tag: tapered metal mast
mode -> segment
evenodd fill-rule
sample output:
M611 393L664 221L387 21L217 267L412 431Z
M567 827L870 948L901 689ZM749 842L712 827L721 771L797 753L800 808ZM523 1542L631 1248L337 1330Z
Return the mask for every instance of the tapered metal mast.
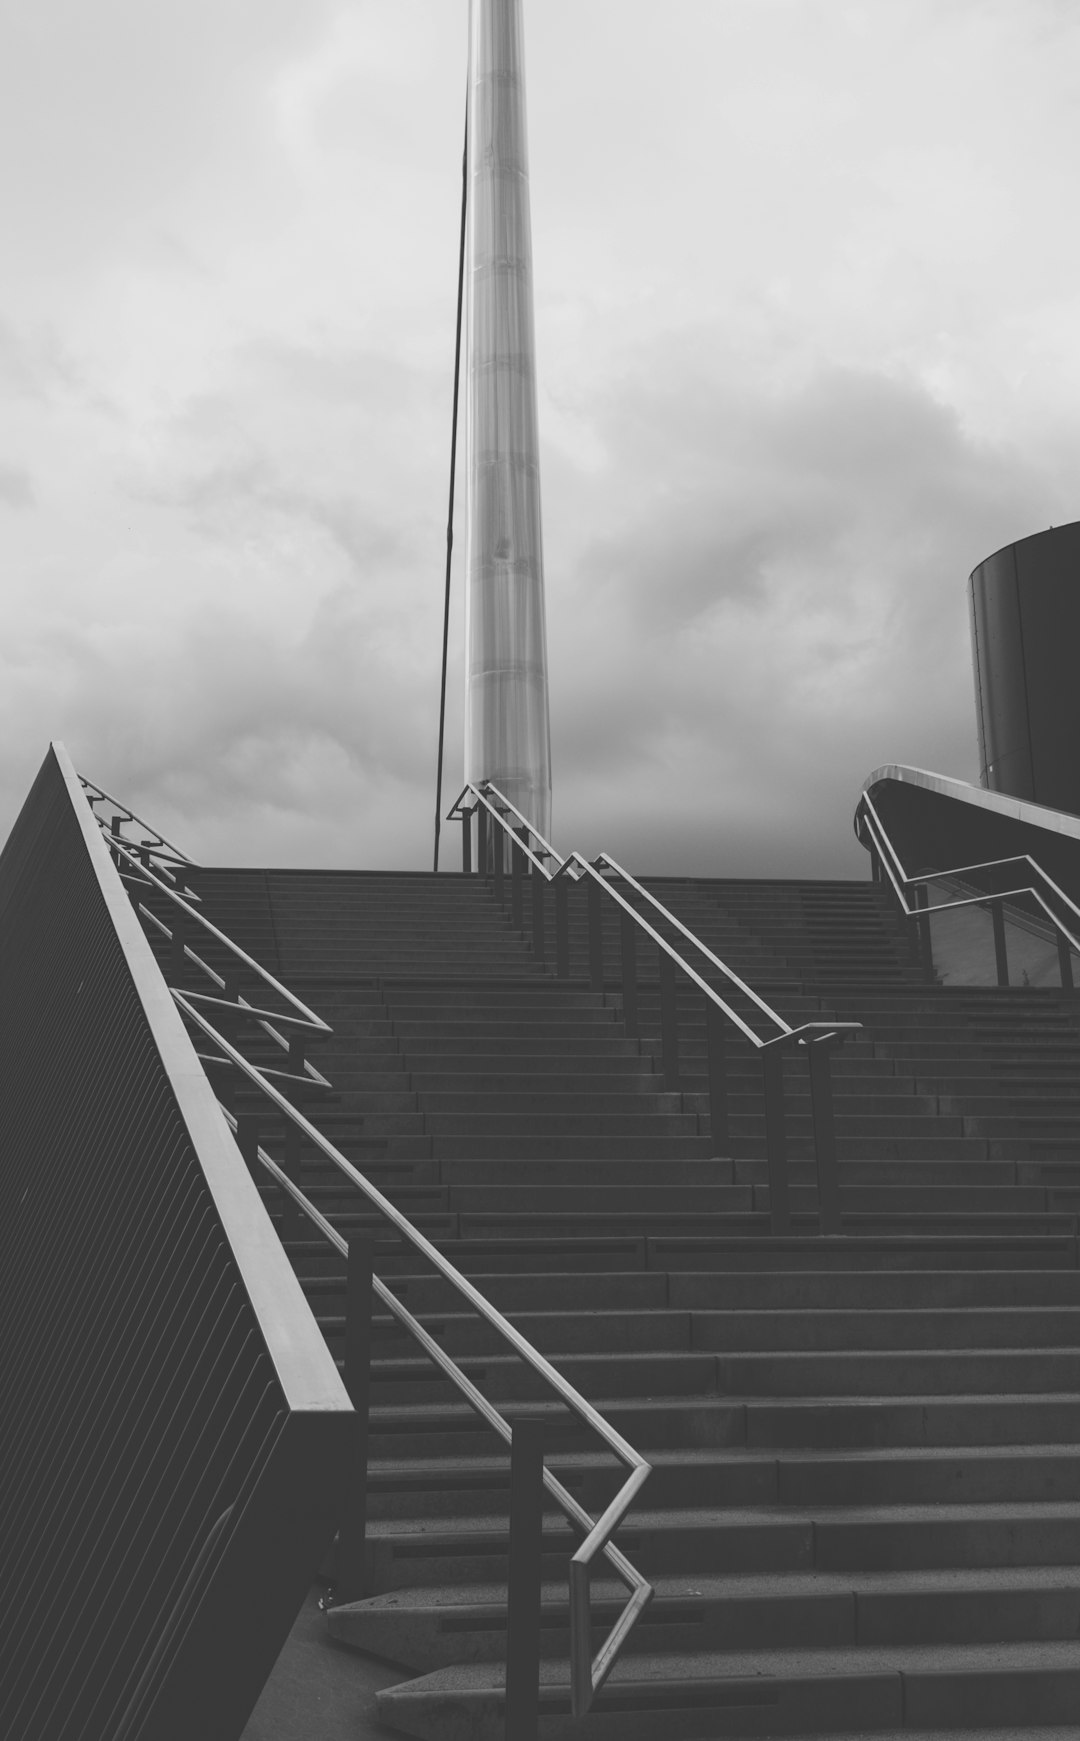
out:
M467 779L493 781L545 836L550 832L551 774L540 491L522 8L522 0L471 0L468 174L466 428L467 493L465 770Z

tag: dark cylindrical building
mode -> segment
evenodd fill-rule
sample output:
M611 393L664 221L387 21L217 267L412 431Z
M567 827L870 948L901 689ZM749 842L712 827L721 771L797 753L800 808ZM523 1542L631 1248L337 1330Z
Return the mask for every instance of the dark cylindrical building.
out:
M1080 815L1080 521L1038 533L1002 548L979 565L970 576L971 621L982 784L989 789Z

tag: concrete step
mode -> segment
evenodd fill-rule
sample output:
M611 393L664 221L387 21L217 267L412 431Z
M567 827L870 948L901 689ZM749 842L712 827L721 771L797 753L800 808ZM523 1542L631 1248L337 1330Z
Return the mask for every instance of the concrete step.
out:
M1059 1641L1006 1645L902 1646L625 1657L617 1666L588 1719L572 1725L568 1715L568 1671L561 1662L545 1664L541 1687L541 1741L624 1736L627 1741L698 1741L699 1737L840 1733L861 1735L962 1724L968 1731L978 1724L1066 1724L1073 1719L1080 1693L1080 1644ZM474 1663L434 1672L376 1695L379 1717L408 1735L427 1738L476 1736L477 1741L501 1741L504 1675L501 1664Z
M656 1578L653 1601L629 1637L627 1654L718 1652L808 1646L992 1643L1006 1636L1016 1641L1073 1641L1080 1630L1080 1587L1069 1569L1026 1567L938 1571L708 1575ZM327 1618L332 1637L421 1673L462 1661L503 1661L506 1651L506 1585L483 1584L409 1589L330 1608ZM570 1650L566 1583L548 1583L542 1590L542 1650L547 1658L565 1658ZM624 1604L622 1588L597 1578L591 1593L596 1624L610 1627Z
M651 1515L692 1510L727 1512L733 1508L842 1510L866 1507L1080 1503L1080 1470L1069 1446L1023 1446L790 1451L778 1455L740 1449L662 1449L652 1452L653 1469L642 1497ZM435 1454L415 1463L375 1462L369 1467L368 1516L417 1524L420 1519L456 1520L489 1514L494 1504L506 1509L509 1486L509 1460ZM551 1454L547 1464L585 1508L599 1516L619 1486L609 1457L600 1453Z
M848 1310L817 1307L810 1316L806 1309L691 1310L689 1346L723 1352L782 1350L792 1352L877 1350L902 1352L989 1349L1080 1349L1080 1306L935 1307L922 1310L899 1307L877 1311L867 1304Z
M714 1392L695 1396L613 1397L593 1399L615 1427L648 1456L662 1449L718 1447L723 1449L856 1451L875 1448L999 1446L1072 1444L1075 1440L1080 1414L1079 1394L980 1395L725 1397ZM441 1399L431 1392L423 1401L380 1404L371 1411L372 1454L380 1458L491 1455L492 1433L463 1402ZM557 1450L590 1450L596 1440L555 1402L515 1400L511 1414L544 1419Z
M941 1349L881 1350L723 1353L717 1356L717 1383L722 1395L819 1397L867 1395L986 1395L1067 1392L1080 1388L1080 1349L1042 1349L1036 1354L1024 1349Z
M722 1159L709 1136L703 1014L698 994L679 991L680 1086L662 1078L654 951L639 951L639 1036L624 1032L616 910L605 911L605 995L588 988L583 895L571 892L573 983L543 973L482 878L262 872L261 936L337 1031L316 1053L338 1094L318 1112L331 1136L656 1465L621 1544L660 1581L655 1603L585 1726L559 1714L567 1645L564 1524L549 1523L544 1638L549 1670L542 1734L699 1741L707 1734L885 1734L1076 1725L1080 1481L1072 1461L1080 1426L1080 1093L1078 1003L1055 993L926 985L882 890L867 883L658 879L657 893L792 1021L835 1017L867 1024L832 1061L845 1234L819 1238L806 1063L786 1064L794 1234L777 1240L769 1226L759 1058L738 1042L728 1048L731 1141ZM484 1425L382 1312L375 1323L371 1566L394 1600L361 1604L364 1648L398 1659L445 1680L384 1695L402 1732L502 1736L497 1662L505 1637L506 1461ZM483 1323L326 1167L307 1161L302 1180L345 1232L371 1231L379 1270L489 1396L548 1423L549 1459L596 1516L613 1489L614 1472L591 1436L506 1356ZM287 1246L335 1353L343 1346L344 1282L339 1255L305 1235ZM596 1577L598 1625L616 1613L617 1592Z
M723 1510L634 1510L620 1528L620 1547L645 1575L671 1573L851 1571L1075 1564L1080 1548L1080 1505L1005 1503L819 1507L813 1511L733 1506ZM366 1543L366 1577L372 1593L438 1580L467 1583L505 1575L510 1526L506 1514L371 1520ZM543 1552L549 1577L557 1574L574 1536L559 1513L545 1515Z

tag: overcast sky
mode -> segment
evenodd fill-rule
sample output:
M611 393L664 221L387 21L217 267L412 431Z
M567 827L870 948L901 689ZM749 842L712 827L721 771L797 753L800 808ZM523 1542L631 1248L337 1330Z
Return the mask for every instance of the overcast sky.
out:
M978 772L965 600L969 569L1003 542L1080 516L1080 11L1059 0L526 0L556 844L611 850L635 867L735 874L863 874L849 823L862 778L882 761L909 761L972 779ZM430 862L467 0L0 0L0 839L5 835L50 739L203 861L420 867ZM461 590L455 576L446 795L461 778Z

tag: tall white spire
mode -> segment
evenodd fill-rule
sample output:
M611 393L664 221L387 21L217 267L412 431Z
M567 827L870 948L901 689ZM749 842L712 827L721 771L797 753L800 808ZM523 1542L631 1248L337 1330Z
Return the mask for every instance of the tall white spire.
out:
M550 828L551 779L525 91L522 0L471 0L468 172L466 450L467 489L465 773L470 780L492 780L545 836Z

